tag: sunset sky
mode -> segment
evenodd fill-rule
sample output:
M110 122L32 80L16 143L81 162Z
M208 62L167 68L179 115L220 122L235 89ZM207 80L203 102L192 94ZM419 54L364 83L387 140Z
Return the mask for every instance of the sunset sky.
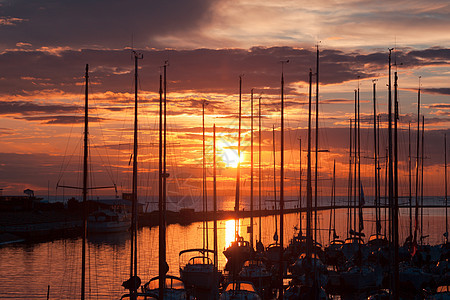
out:
M407 195L408 122L412 127L411 139L414 159L417 121L417 89L421 75L422 111L425 117L425 195L443 195L444 133L450 137L450 5L447 0L413 1L343 1L321 0L310 3L289 0L271 1L220 0L164 1L46 1L0 0L0 187L4 195L20 195L25 188L33 189L38 196L53 195L71 194L75 192L55 188L57 184L80 185L85 63L90 65L90 130L93 186L117 183L120 192L129 192L131 185L129 160L131 153L134 86L132 49L143 54L139 71L140 128L139 191L141 199L156 194L159 94L159 76L163 63L168 60L168 150L169 192L173 195L199 195L201 186L202 137L201 118L202 103L206 100L207 161L210 169L212 160L212 125L216 124L219 161L219 195L233 195L236 172L233 154L237 141L239 75L243 74L243 132L242 183L244 194L249 194L250 178L250 89L254 89L254 115L258 115L258 98L262 100L264 195L270 195L273 180L272 127L276 129L277 159L279 163L281 60L290 60L284 67L285 85L285 173L287 194L294 196L298 194L299 164L299 139L302 140L302 164L306 167L308 75L310 67L315 73L316 45L320 48L320 129L319 148L330 150L319 155L320 196L329 196L332 161L336 159L338 195L347 195L349 121L354 115L354 91L359 85L361 92L361 165L363 183L367 195L373 195L373 123L372 82L377 79L377 108L384 129L387 124L387 104L388 48L395 48L392 58L399 75L400 195ZM381 147L383 156L388 132L381 128ZM255 131L255 152L258 137Z

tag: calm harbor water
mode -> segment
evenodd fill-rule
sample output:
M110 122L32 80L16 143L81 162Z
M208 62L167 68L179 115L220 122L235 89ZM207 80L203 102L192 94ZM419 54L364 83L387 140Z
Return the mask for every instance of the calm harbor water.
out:
M81 277L81 238L75 239L64 239L41 243L8 245L0 248L0 299L46 299L48 287L50 285L50 299L71 299L79 297ZM123 281L129 278L129 257L130 241L128 233L110 235L92 236L88 237L87 276L87 299L118 299L125 292L121 285ZM179 275L178 252L185 249L202 247L202 223L195 223L187 226L169 225L167 229L167 257L170 268L169 274ZM140 229L138 235L138 273L144 283L157 274L158 262L158 227ZM432 244L442 243L445 227L445 209L441 208L424 209L423 229L425 235L429 235L425 242ZM218 221L219 265L222 269L226 262L222 252L234 237L234 220ZM275 226L275 217L262 217L262 240L265 246L273 242ZM289 242L299 225L299 214L290 214L285 216L285 245ZM346 236L347 209L337 210L336 232L343 240ZM403 241L409 233L409 221L408 210L402 208L400 220L401 228L400 237ZM366 210L364 214L366 238L373 232L375 227L373 210ZM323 211L318 214L319 228L328 229L329 221L329 211ZM319 230L319 240L325 246L328 241L328 230ZM241 224L241 235L247 238L247 227L250 219L242 219ZM209 222L209 246L213 246L212 222ZM255 238L258 238L258 218L254 218ZM305 215L302 216L302 222L305 229Z

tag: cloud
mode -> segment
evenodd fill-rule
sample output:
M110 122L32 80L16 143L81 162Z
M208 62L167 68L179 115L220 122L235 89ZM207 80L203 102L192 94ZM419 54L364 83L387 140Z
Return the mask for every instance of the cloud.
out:
M290 63L285 66L285 94L301 96L306 90L309 68L315 69L315 51L288 47L254 47L250 49L217 49L171 50L164 51L152 50L143 50L144 59L139 62L140 70L140 92L154 101L159 89L160 66L169 58L170 65L167 70L168 93L176 92L190 94L195 98L204 98L204 93L235 95L238 91L238 76L243 73L243 90L246 94L253 87L256 95L263 93L263 97L279 94L280 86L281 59L289 59ZM84 65L90 63L91 93L102 93L109 92L110 101L128 101L133 98L133 66L130 50L82 50L78 51L61 49L56 53L43 50L6 51L0 54L0 66L4 71L0 80L0 94L9 95L29 95L37 92L60 93L79 95L83 93L84 75ZM374 78L386 72L387 55L386 51L365 53L356 51L349 52L324 49L320 55L320 78L322 85L337 84L362 78ZM428 66L444 66L448 64L449 49L428 49L421 51L397 52L397 58L405 63L404 68L414 68Z
M41 121L42 124L79 124L84 123L84 117L80 116L28 116L19 118L18 119L29 121ZM106 120L108 120L107 119L96 117L89 117L89 121L92 122L102 122Z
M42 105L29 102L25 101L0 101L0 115L22 115L26 116L29 115L33 115L37 113L49 114L56 113L69 113L78 112L80 109L80 107L69 105L59 105L55 104L49 105Z
M3 46L11 47L17 43L17 37L26 42L38 47L70 46L77 48L87 47L100 48L122 48L126 46L132 46L132 40L135 47L154 47L158 36L165 35L186 35L191 32L195 33L209 18L212 1L200 0L187 1L177 0L168 2L136 0L125 2L118 0L107 1L103 0L95 2L84 0L74 2L68 1L62 1L40 0L31 2L22 0L13 0L3 4L0 8L0 15L13 17L2 17L4 25L13 25L0 32L0 36Z
M424 93L434 94L445 95L450 95L450 88L426 88L422 90L424 91ZM436 106L430 105L430 107L434 107Z
M29 20L19 18L11 17L0 17L0 26L14 26L20 23Z
M9 128L0 128L0 136L7 136L13 134L13 130Z

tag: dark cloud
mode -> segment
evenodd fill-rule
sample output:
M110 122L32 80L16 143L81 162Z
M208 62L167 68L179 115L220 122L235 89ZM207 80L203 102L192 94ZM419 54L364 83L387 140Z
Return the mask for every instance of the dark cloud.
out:
M428 105L428 108L432 108L445 109L450 109L450 104L440 103L438 104L432 104Z
M51 105L44 105L36 104L31 102L23 101L0 101L0 115L21 115L28 116L26 115L44 114L67 113L72 113L80 111L80 107L76 106L66 105L59 105L55 104Z
M167 70L168 92L211 93L237 94L239 90L239 75L244 74L242 88L245 97L249 97L250 89L254 89L256 95L262 94L263 98L280 95L281 59L290 59L289 63L285 65L285 92L287 96L305 96L291 85L299 82L306 93L309 68L315 69L315 51L285 47L255 47L250 49L223 49L169 50L165 51L151 50L142 51L144 59L139 61L140 71L140 90L156 94L159 90L159 82L160 66L168 59L170 64ZM131 50L63 50L58 53L35 51L8 51L0 54L0 66L4 71L0 80L0 93L11 95L28 95L41 92L52 93L60 92L76 94L83 94L84 64L90 63L91 93L111 92L109 99L103 99L104 102L122 104L131 100L133 91L133 66ZM322 50L320 58L320 80L322 84L334 84L362 78L370 78L386 72L387 53L379 52L364 54L357 52L345 52L337 50ZM427 65L443 65L447 63L450 49L433 49L426 49L421 57L421 51L400 52L396 53L409 68ZM152 102L157 102L159 98L143 99ZM438 51L434 56L430 52Z
M354 102L354 100L346 99L324 99L319 101L321 102L319 103L324 104L353 104Z
M417 122L417 114L399 114L398 124L405 126L410 123L413 128ZM432 117L428 115L425 118L425 125L429 125L442 124L446 122L450 121L450 118L440 117ZM360 123L365 124L371 124L373 127L373 115L360 115ZM377 113L378 117L382 126L386 126L388 119L388 113ZM422 118L421 121L422 123Z
M193 33L208 21L211 7L215 1L199 0L185 1L181 0L167 1L148 1L144 0L122 1L118 0L106 1L71 1L65 0L61 1L41 0L32 2L20 0L9 0L3 2L0 8L1 24L5 23L0 33L0 38L3 47L11 48L18 42L30 43L35 47L50 47L69 46L77 48L90 47L122 48L130 45L134 36L134 47L158 47L157 38L161 36L169 36L189 32Z
M24 116L26 117L16 118L19 119L29 121L39 121L43 124L79 124L84 123L84 117L82 116ZM101 122L106 120L107 119L96 117L89 117L89 121L92 122Z
M434 94L445 95L450 95L450 88L424 88L426 89L422 89L424 93Z

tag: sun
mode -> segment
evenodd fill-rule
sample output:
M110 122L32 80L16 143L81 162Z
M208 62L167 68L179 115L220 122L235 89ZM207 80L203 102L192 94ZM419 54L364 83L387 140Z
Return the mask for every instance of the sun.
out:
M233 149L225 148L223 149L222 150L222 155L221 153L222 160L226 165L227 167L231 167L235 168L238 166L239 158L238 151Z

